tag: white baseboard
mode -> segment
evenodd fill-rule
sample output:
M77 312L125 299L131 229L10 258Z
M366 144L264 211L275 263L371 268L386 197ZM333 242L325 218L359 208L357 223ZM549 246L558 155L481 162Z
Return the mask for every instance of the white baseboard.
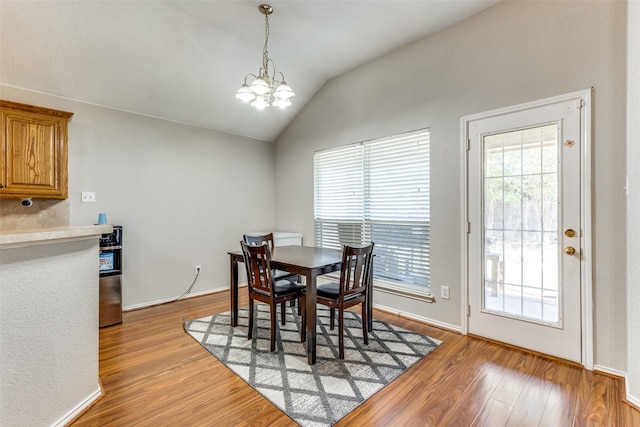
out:
M172 297L166 299L158 300L127 306L123 306L123 312L141 309L170 302L175 301L177 297ZM181 300L196 297L204 295L213 294L224 292L230 290L227 288L221 288L219 289L207 290L195 293L191 293L179 299Z
M97 390L96 390L73 409L60 419L52 425L58 427L63 427L70 423L74 419L89 407L97 400L102 397L102 390L99 386Z
M640 408L640 399L639 399L636 397L629 394L627 389L626 398L626 400L638 408ZM625 389L627 388L626 386Z
M600 365L595 365L594 363L593 369L594 371L598 371L604 373L624 378L625 382L626 382L627 377L627 373L622 371Z
M461 327L416 315L412 313L397 310L397 309L375 304L373 307L395 315L396 315L444 329L459 333L461 333ZM176 297L166 299L153 301L140 304L123 307L123 311L130 311L144 308L169 302L174 301ZM183 299L199 296L224 292L228 291L228 287L219 289L203 291L198 293L190 294L182 298ZM245 284L240 284L239 288L247 285Z
M396 315L423 323L440 328L448 330L459 333L461 333L461 327L442 322L428 318L416 315L415 314L397 310L397 309L384 306L378 304L374 304L374 308L384 311L388 313Z
M599 365L594 365L593 370L608 374L615 376L621 377L623 379L625 388L625 399L630 403L634 405L640 409L640 399L630 394L628 384L628 377L627 373L618 370L603 366Z

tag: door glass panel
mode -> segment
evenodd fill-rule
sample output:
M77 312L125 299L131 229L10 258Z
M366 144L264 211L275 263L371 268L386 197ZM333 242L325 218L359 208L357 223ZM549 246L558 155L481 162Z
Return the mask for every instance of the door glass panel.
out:
M483 137L484 179L483 211L484 217L484 264L483 310L503 315L559 325L558 261L558 161L558 124L553 124L490 135Z

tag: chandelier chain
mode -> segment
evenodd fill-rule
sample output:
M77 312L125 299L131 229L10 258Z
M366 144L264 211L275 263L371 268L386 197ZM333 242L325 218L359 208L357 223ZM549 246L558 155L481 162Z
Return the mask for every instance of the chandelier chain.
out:
M263 71L265 75L268 75L268 63L269 59L268 54L268 47L269 31L268 14L265 14L265 43L263 49L263 66L264 70Z

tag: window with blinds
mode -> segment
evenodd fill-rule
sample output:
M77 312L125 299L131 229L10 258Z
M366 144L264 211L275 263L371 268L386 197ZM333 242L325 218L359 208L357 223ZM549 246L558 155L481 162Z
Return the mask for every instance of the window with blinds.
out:
M382 138L349 146L317 152L314 156L314 203L315 241L318 246L340 249L344 245L360 245L375 242L374 278L376 286L387 285L412 288L419 291L428 292L430 283L429 270L429 186L429 129L423 130Z

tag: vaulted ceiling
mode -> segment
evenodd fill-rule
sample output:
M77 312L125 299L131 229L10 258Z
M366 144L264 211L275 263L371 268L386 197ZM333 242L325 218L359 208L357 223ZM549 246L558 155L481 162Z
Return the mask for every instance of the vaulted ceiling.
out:
M0 83L127 111L268 141L273 141L327 80L374 59L392 50L429 35L496 4L499 0L329 1L269 1L275 12L270 16L269 54L296 94L292 106L284 110L270 108L260 111L238 101L234 97L246 74L257 72L262 63L262 50L264 43L264 16L258 11L259 1L27 1L1 0L0 5Z

